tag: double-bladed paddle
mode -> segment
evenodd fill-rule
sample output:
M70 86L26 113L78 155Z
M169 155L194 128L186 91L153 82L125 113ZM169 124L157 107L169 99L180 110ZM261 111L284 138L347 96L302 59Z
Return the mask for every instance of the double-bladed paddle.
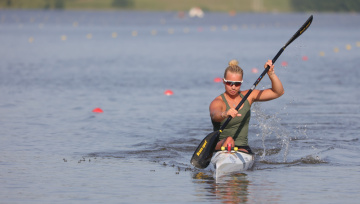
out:
M202 141L197 148L192 157L190 163L194 166L201 169L206 168L209 164L217 143L219 141L219 137L221 133L225 128L232 118L230 115L223 124L218 131L213 132L207 135ZM290 44L303 33L304 33L311 24L313 19L312 14L307 20L300 28L290 39L278 52L272 60L273 65L278 58L289 44ZM238 110L247 99L251 93L256 87L271 67L267 66L260 76L242 99L235 109Z

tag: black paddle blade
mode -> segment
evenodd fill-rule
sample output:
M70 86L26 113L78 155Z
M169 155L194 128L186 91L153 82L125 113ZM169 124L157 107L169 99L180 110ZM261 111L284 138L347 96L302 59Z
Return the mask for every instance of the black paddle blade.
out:
M306 31L311 24L313 20L313 15L311 15L307 20L294 35L289 40L285 45L284 47L286 47L291 43L298 37Z
M190 162L192 165L198 168L202 169L206 168L209 164L213 153L217 143L219 139L220 133L219 131L215 131L206 136L199 145L193 155Z

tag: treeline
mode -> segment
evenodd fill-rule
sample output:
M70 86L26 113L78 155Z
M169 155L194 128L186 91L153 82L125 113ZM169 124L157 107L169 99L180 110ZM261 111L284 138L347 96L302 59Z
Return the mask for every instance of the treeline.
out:
M28 8L32 9L36 8L41 9L64 9L69 8L71 9L74 4L83 4L87 8L98 9L97 5L101 5L101 8L133 8L134 6L134 2L135 0L100 0L96 3L93 2L95 1L89 1L88 6L87 4L86 6L87 2L82 2L78 0L0 0L0 7L7 8Z
M188 9L194 6L197 6L207 11L227 11L250 12L269 12L273 11L280 12L350 12L360 12L360 0L220 0L195 0L197 1L189 0L0 0L0 8L23 9L122 9L145 10L155 10L180 11Z
M0 0L0 7L11 8L28 8L32 9L36 8L41 9L65 9L65 0L41 0L43 1L35 0Z
M112 6L122 8L133 8L134 4L134 1L132 0L113 0L112 2Z
M291 8L292 7L294 11L298 11L303 12L308 11L329 12L359 12L360 10L360 0L290 0L291 4Z

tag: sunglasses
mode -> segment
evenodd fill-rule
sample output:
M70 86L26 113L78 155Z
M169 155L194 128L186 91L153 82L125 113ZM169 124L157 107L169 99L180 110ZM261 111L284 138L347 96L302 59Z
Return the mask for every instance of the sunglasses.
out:
M234 86L239 86L243 83L243 79L242 81L232 81L224 79L223 79L226 85L231 86L236 85Z

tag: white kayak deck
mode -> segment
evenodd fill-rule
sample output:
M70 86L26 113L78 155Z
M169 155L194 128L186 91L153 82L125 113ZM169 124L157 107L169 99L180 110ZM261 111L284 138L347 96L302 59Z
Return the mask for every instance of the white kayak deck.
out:
M217 178L223 175L242 172L247 170L251 168L252 167L254 163L255 156L256 155L233 150L229 152L226 150L222 150L224 151L219 151L214 154L211 160L211 167L214 172L214 177Z

